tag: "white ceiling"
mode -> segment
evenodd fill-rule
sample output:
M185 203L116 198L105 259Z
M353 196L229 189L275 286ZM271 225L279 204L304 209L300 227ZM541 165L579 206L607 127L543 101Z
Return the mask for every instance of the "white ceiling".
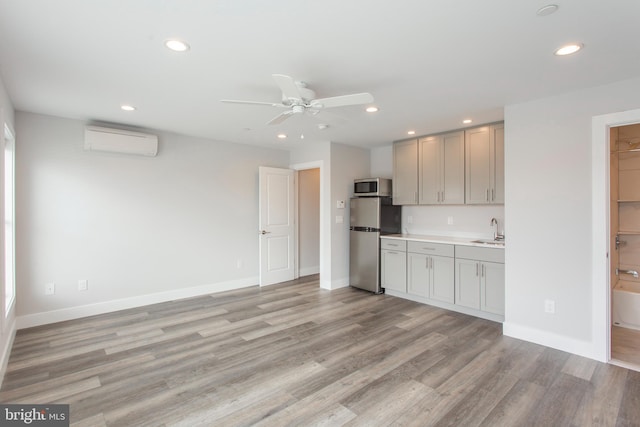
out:
M476 124L502 120L505 105L640 76L640 0L558 0L558 12L541 18L535 12L548 2L528 0L117 0L0 0L0 75L17 110L163 130L212 139L285 148L324 140L369 147L381 146L407 137L406 130L415 129L418 135L464 127L461 119L472 118ZM330 110L342 117L296 116L275 127L264 124L281 111L272 107L222 104L220 98L280 102L280 91L270 76L277 72L307 82L320 98L360 92L371 92L380 111L375 114L365 113L360 105ZM575 56L555 57L553 51L566 42L584 42L585 48ZM192 48L187 53L173 53L162 44L172 36L187 41ZM137 106L137 111L127 113L118 108L123 102ZM281 130L291 135L284 145L274 137ZM331 127L320 132L315 126L327 122ZM304 133L303 142L294 136Z

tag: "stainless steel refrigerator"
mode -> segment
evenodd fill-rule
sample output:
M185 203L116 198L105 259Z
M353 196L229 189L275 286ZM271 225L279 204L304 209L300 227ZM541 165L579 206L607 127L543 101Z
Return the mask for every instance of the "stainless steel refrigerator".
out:
M377 293L383 292L380 282L380 236L386 234L394 234L400 232L401 217L400 206L393 206L391 197L362 197L350 199L350 286Z

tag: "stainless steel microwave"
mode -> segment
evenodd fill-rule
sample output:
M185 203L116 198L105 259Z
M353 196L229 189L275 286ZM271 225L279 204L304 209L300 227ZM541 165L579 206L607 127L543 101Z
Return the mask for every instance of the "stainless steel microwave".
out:
M392 183L391 179L379 178L367 178L363 179L358 179L354 181L354 197L386 197L391 196L392 187L391 183Z

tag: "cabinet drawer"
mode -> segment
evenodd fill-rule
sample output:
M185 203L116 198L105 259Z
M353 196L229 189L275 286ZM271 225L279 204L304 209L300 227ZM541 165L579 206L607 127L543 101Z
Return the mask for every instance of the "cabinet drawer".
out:
M408 241L407 251L414 253L452 257L454 256L454 245L434 243L415 241Z
M485 248L469 246L455 245L455 257L459 258L500 263L504 263L504 248Z
M406 241L402 240L381 238L380 248L383 249L401 251L406 251Z

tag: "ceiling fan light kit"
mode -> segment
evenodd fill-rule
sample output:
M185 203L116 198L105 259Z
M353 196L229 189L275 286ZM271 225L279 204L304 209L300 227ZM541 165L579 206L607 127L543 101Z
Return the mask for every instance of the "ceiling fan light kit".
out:
M270 125L280 124L293 115L295 115L307 113L313 115L317 114L324 109L373 103L374 99L370 93L360 93L317 99L314 91L308 88L306 83L302 81L296 81L289 76L281 74L273 74L272 76L282 93L282 99L281 103L257 101L231 100L224 99L220 102L254 105L262 105L280 108L285 108L287 109L266 123Z

